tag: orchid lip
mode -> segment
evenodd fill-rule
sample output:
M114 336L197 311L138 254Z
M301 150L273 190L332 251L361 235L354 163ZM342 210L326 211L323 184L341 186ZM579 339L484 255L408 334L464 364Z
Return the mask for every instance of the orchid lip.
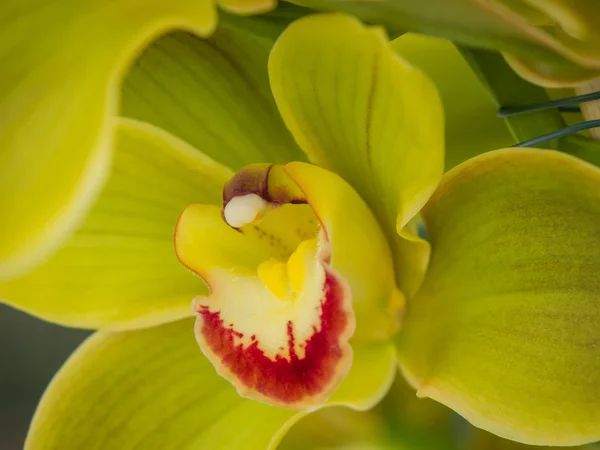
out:
M180 260L189 268L203 277L210 289L210 296L195 297L192 308L197 315L195 331L200 348L213 364L219 374L231 382L242 396L285 408L309 410L319 407L331 396L349 371L352 361L352 349L348 341L355 331L355 320L348 283L330 264L330 243L326 232L301 191L282 166L261 164L243 169L225 185L223 207L219 213L212 207L193 205L183 212L177 225L176 246ZM215 267L205 260L201 269L186 263L185 241L198 230L194 216L201 209L208 211L226 241L241 243L232 249L237 255L255 252L260 254L248 268ZM255 243L246 249L249 240ZM207 229L202 239L210 234Z
M220 360L215 366L219 374L233 383L240 395L289 409L311 410L323 404L332 393L349 370L352 358L352 350L346 341L354 330L353 316L343 309L348 294L344 281L330 271L326 271L321 295L314 311L318 314L318 322L308 330L300 326L291 318L285 322L285 339L274 353L258 334L238 331L233 323L228 323L221 311L213 310L202 299L197 299L196 337L203 352L212 360L216 357ZM269 327L269 322L264 318L263 327Z

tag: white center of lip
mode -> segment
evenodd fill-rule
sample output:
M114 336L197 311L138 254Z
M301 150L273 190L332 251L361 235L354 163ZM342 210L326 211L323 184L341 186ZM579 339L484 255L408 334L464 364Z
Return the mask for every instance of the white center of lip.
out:
M246 195L234 197L227 204L224 209L224 217L226 222L235 229L251 223L261 216L266 210L269 203L256 194L246 194Z

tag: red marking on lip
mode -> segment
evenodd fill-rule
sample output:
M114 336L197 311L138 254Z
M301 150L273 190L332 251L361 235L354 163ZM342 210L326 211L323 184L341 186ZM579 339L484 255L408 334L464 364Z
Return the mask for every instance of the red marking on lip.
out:
M274 359L268 358L260 348L260 341L252 340L250 345L246 347L241 343L236 343L236 331L225 327L219 312L211 312L208 307L202 306L198 312L202 321L200 332L210 350L243 386L279 403L292 406L304 399L321 394L330 387L339 369L338 364L347 354L342 347L345 342L339 337L343 335L348 338L348 329L353 323L349 318L349 313L344 307L345 291L340 280L327 270L321 303L320 329L313 328L314 332L305 342L305 354L301 359L294 349L295 339L293 322L288 320L287 327L289 353L288 357L277 355Z

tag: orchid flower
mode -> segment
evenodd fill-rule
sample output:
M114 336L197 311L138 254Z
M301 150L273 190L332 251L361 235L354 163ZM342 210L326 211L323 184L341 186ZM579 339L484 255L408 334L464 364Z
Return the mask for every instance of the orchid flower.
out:
M98 122L114 131L114 158L108 177L80 227L25 261L0 284L0 296L13 306L64 325L103 329L86 341L64 365L43 396L31 427L26 448L274 448L292 424L312 412L335 404L366 411L383 399L399 369L418 394L446 404L477 426L513 440L548 445L574 445L600 439L598 401L598 276L599 259L597 218L600 211L600 170L571 156L545 150L495 150L467 160L444 175L443 105L431 80L395 54L383 30L342 14L309 15L290 24L271 49L270 38L279 25L264 18L265 33L253 33L252 21L226 16L210 41L181 32L168 34L146 49L125 78L119 118L114 104ZM268 70L269 87L259 67ZM418 235L424 227L428 241Z

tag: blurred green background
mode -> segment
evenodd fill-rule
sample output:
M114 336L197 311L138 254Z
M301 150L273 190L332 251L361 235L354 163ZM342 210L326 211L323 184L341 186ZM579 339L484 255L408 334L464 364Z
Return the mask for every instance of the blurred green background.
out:
M44 390L54 374L73 350L90 332L65 328L47 323L4 305L0 304L0 450L22 450L25 435L36 405Z

